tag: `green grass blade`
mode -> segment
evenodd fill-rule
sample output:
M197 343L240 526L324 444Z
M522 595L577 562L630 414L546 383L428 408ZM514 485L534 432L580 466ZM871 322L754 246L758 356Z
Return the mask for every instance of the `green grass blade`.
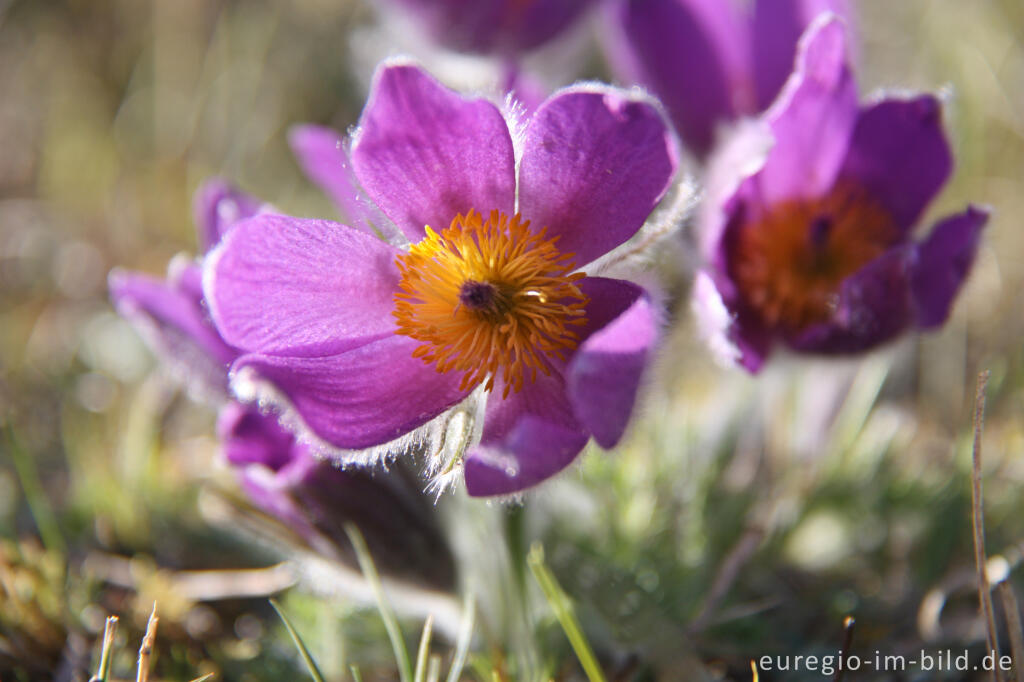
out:
M424 626L419 646L414 677L414 682L424 682L427 670L427 664L429 656L430 644L433 622L433 616L429 615L426 620Z
M412 682L412 667L407 648L395 615L390 605L386 600L380 578L361 532L353 523L345 523L345 529L356 553L359 564L364 576L371 588L390 640L399 669L401 682Z
M440 656L435 654L430 656L427 675L426 678L426 682L439 682L441 671L441 660Z
M297 648L312 678L317 682L324 682L324 678L316 663L299 634L285 614L279 604L273 598L268 601L281 619Z
M105 622L100 659L97 669L97 673L90 679L90 682L108 682L112 662L113 646L119 620L117 616L109 616Z
M446 682L458 682L465 666L472 638L475 620L475 598L471 591L467 596L460 625L454 658Z
M350 668L351 674L354 682L362 682L361 673L359 669L356 665L351 665Z
M58 524L52 507L40 483L34 460L23 450L15 435L13 425L8 423L5 430L11 457L20 483L24 492L29 508L38 528L42 540L47 549L66 555L66 544Z
M535 544L531 549L526 561L562 627L590 682L606 682L604 675L589 644L584 635L575 614L570 600L558 584L554 576L545 564L543 548L540 544Z

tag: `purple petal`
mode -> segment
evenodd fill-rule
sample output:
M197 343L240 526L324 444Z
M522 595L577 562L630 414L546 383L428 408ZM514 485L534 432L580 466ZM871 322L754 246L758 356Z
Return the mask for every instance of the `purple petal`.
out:
M829 11L843 17L850 16L847 0L756 0L752 29L754 74L756 83L758 108L764 110L770 105L793 70L797 45L799 38L818 15Z
M815 22L801 39L795 72L766 116L776 141L758 177L762 197L770 204L789 199L821 196L832 186L848 150L858 111L856 87L847 59L846 27L843 21L832 15Z
M351 152L355 173L367 193L413 242L421 240L427 225L437 230L447 228L456 215L475 210L485 215L495 209L511 214L514 205L515 185L513 147L507 124L496 107L484 99L466 99L443 86L415 66L393 64L378 71Z
M259 212L264 203L258 199L238 189L223 179L215 178L203 183L196 192L193 199L193 212L201 249L206 252L213 248L224 236L234 224Z
M753 87L749 73L749 36L747 23L736 13L734 3L721 0L630 0L621 4L611 35L616 36L621 25L621 43L610 45L614 64L623 66L625 80L642 83L649 88L664 102L676 128L688 148L702 158L709 152L714 141L716 125L753 109Z
M496 385L488 400L485 424L480 444L466 458L464 470L467 490L471 496L489 496L515 493L526 489L556 474L570 464L586 444L589 437L573 415L562 377L553 376L538 376L536 383L527 382L519 393L510 393L508 398L501 399L502 385Z
M372 232L374 227L383 230L386 219L367 199L360 190L345 148L343 139L335 130L325 127L308 124L293 127L289 132L289 143L295 156L306 175L321 188L328 197L334 202L342 216L350 225L359 229Z
M458 389L461 375L455 372L442 374L412 355L419 342L404 336L385 333L358 346L337 354L320 357L287 357L253 354L241 357L233 367L234 374L249 368L260 377L273 383L284 395L313 432L332 446L342 449L361 449L389 442L421 426L464 398L467 393Z
M911 293L916 311L917 324L924 328L936 327L944 323L948 316L955 297L966 279L975 258L982 230L987 222L988 214L986 210L971 206L965 212L946 218L937 224L927 239L917 245L911 257Z
M258 409L231 401L222 409L218 418L217 429L218 435L222 442L225 458L231 464L237 466L252 464L259 464L275 471L279 470L293 459L292 447L296 444L294 436L280 425L276 416L261 414Z
M709 267L697 281L695 305L706 325L702 330L712 349L720 358L733 360L752 373L758 372L771 351L774 341L774 332L765 327L758 314L750 309L729 275L728 253L732 242L746 223L756 219L756 213L761 207L757 195L755 178L744 179L720 208L721 215L702 223L702 248Z
M670 135L657 111L647 102L630 100L618 91L599 91L570 89L555 95L538 110L527 129L519 177L519 210L536 231L546 226L549 235L561 236L557 246L562 253L574 253L577 266L586 264L632 237L641 226L668 187L677 165Z
M470 3L463 0L392 0L414 14L434 41L459 52L513 56L545 43L566 29L594 0L533 0L529 3L510 0L474 0Z
M227 385L227 367L238 353L223 340L212 325L200 295L180 285L176 279L166 281L141 274L115 270L109 276L109 288L111 299L120 315L136 325L155 351L172 365L184 371L187 380L199 382L203 389L213 395L225 393ZM186 273L199 270L196 266L190 264L180 276L187 281L189 277Z
M862 268L844 281L840 289L836 311L829 322L813 325L786 342L797 350L831 354L855 353L866 350L892 339L907 328L911 321L912 311L908 266L910 249L906 244L892 249Z
M840 176L862 186L889 211L900 226L908 230L915 225L924 209L948 178L952 168L951 153L942 128L941 105L934 96L925 95L909 99L887 99L867 108L860 113Z
M395 258L399 251L366 233L332 222L263 214L239 224L206 261L203 288L219 331L230 344L251 352L314 356L337 353L354 340L390 332L395 327L390 313L398 280Z
M657 316L649 297L639 286L625 281L588 276L579 286L590 299L587 309L588 328L581 334L585 339L570 361L566 378L575 415L602 447L611 448L619 441L628 423L637 394L641 377L658 336Z
M353 566L358 565L345 528L350 522L359 528L381 575L436 589L449 590L454 586L454 562L446 540L440 531L435 510L419 489L417 480L397 463L386 472L342 470L317 459L308 448L297 445L290 450L290 460L275 470L252 464L238 466L241 484L254 504L287 524L321 556Z

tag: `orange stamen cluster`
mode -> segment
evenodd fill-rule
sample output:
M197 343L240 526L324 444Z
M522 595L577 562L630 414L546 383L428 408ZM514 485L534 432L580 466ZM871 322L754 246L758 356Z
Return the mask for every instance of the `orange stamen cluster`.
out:
M761 218L740 227L730 250L729 260L732 274L744 298L768 326L779 326L794 332L830 318L837 302L840 286L844 280L892 246L899 237L899 230L889 213L863 193L854 189L841 187L820 199L786 201L771 207Z
M520 392L527 374L535 382L538 371L549 375L551 358L565 359L565 351L576 347L579 335L570 328L586 324L584 308L588 300L576 284L585 274L574 273L573 253L561 254L556 247L557 237L547 238L545 228L533 233L518 214L511 217L493 210L487 220L473 210L464 216L459 214L441 234L426 226L426 237L396 259L401 276L393 313L397 321L397 332L423 342L413 355L435 365L438 372L462 371L461 389L465 390L486 380L486 390L491 390L499 373L504 384L503 398L513 389Z

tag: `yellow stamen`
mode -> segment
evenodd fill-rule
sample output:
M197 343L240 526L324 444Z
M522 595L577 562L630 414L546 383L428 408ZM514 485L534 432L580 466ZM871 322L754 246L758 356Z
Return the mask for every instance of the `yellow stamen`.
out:
M585 307L588 300L576 284L585 274L576 272L571 253L561 254L555 246L559 236L547 238L545 228L536 233L529 230L529 222L493 210L487 220L472 210L464 216L459 214L440 235L427 225L426 237L396 259L401 275L398 292L394 295L397 332L423 342L412 354L435 366L438 372L462 371L461 389L466 390L486 380L486 390L491 390L500 371L506 398L510 390L521 391L526 374L534 382L538 372L550 375L552 358L565 359L565 351L575 348L579 335L570 328L586 324Z
M834 309L842 282L862 267L884 253L899 238L899 229L889 213L857 188L839 187L825 197L812 200L791 200L770 207L766 214L740 227L730 248L729 257L731 272L744 298L768 326L781 326L790 331L799 331L812 324L827 320Z

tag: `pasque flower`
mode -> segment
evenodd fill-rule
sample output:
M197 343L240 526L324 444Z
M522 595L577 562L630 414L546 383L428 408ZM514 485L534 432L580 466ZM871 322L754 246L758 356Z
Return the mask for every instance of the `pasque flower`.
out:
M708 171L707 201L701 221L702 248L706 265L695 286L697 306L718 348L729 349L745 368L756 372L777 341L796 351L830 354L853 353L875 347L909 328L929 329L943 324L973 261L987 212L974 206L939 221L921 242L912 241L912 231L925 208L946 181L952 169L951 153L943 131L940 102L932 95L887 96L859 106L854 79L847 59L845 22L831 14L818 19L802 39L795 71L772 107L759 122L740 133ZM758 146L769 149L755 172L739 150Z
M689 149L701 158L712 150L716 129L724 122L767 109L792 70L797 41L806 27L822 12L848 13L847 0L755 0L748 14L736 0L614 0L611 13L613 25L607 33L610 62L623 78L646 86L663 101L676 128Z
M352 564L356 563L343 525L353 521L361 530L376 561L386 573L439 588L451 588L454 577L453 560L417 484L400 468L374 474L363 471L344 471L315 457L313 450L280 425L277 416L230 399L227 370L240 352L222 339L211 321L201 290L201 267L192 259L180 258L173 260L166 279L124 271L111 272L109 286L112 299L120 313L135 324L164 361L171 365L193 392L221 407L217 428L225 459L233 468L252 503L281 520L321 555ZM213 179L202 186L196 194L194 212L200 246L206 250L216 245L239 221L270 209L264 203L222 181Z
M430 588L449 590L454 587L455 575L454 561L436 521L429 499L420 492L421 485L405 466L398 465L385 472L360 469L343 470L317 458L310 447L282 428L275 417L261 414L257 409L231 401L221 410L217 427L226 460L238 473L241 485L252 502L290 527L320 556L355 566L357 560L345 530L345 523L351 522L361 530L376 565L385 575Z
M325 183L346 194L338 203L353 206L358 217L378 213L386 222L356 218L353 226L262 213L239 224L205 262L204 292L220 335L243 353L232 365L237 388L269 383L270 393L296 414L321 445L343 458L402 439L473 394L486 400L482 431L464 459L465 484L472 495L510 494L533 485L568 466L592 435L603 447L616 444L626 427L643 370L657 335L656 311L646 291L629 281L588 275L583 267L635 235L667 188L676 166L671 137L654 106L607 87L583 86L561 90L542 105L520 130L488 100L465 98L447 89L413 65L393 63L380 68L351 145L349 166L335 169L342 182ZM396 244L379 239L369 230L396 234Z
M459 52L514 57L538 47L562 33L590 6L594 4L594 0L380 0L385 4L391 5L408 13L423 27L426 34L435 42L447 48Z

